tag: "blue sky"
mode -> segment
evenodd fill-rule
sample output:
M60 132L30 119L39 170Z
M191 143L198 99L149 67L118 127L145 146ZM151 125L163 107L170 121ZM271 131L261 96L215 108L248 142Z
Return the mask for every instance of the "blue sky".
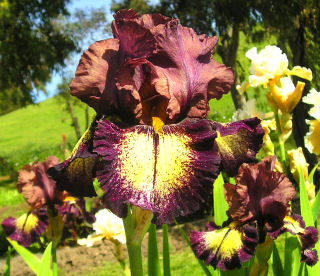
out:
M110 10L111 0L96 0L92 1L82 0L73 0L68 6L69 11L72 13L77 9L86 9L90 10L92 8L99 8L103 7L106 11L107 21L111 22L113 18ZM36 102L40 102L56 94L56 89L61 79L61 74L54 73L50 82L46 86L47 91L49 95L45 95L43 92L39 92L36 98ZM72 74L74 74L76 67L82 53L77 53L72 57L72 61L68 67L67 71L72 71ZM95 35L95 40L107 39L106 34L102 34L97 32ZM90 45L86 45L84 47L86 48ZM93 40L90 44L94 42Z

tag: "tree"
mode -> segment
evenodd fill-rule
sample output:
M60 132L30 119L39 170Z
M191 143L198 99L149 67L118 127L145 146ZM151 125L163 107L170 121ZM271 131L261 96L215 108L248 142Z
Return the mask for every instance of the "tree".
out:
M76 50L76 45L73 41L71 36L58 26L57 19L59 15L69 16L65 6L70 0L61 0L53 1L45 0L41 1L35 0L2 0L0 3L0 91L1 95L0 100L0 113L4 113L33 102L35 96L33 90L40 90L45 91L45 84L50 78L52 72L60 67L65 65L65 58L72 52Z
M288 55L289 59L293 65L298 65L311 68L313 75L312 83L318 90L320 87L320 10L320 4L318 0L297 1L275 0L269 1L257 1L257 8L260 12L265 26L277 36L278 44ZM301 101L293 111L293 133L297 146L304 148L304 153L312 168L317 162L315 156L309 153L304 146L304 137L308 129L305 120L308 116L308 106ZM310 89L310 83L307 83L304 92L304 96Z
M81 52L96 40L97 33L107 34L110 29L110 25L107 21L105 14L105 10L102 8L98 8L85 11L79 9L75 11L71 18L59 18L59 24L64 27L74 40L78 46ZM74 107L77 106L85 109L85 121L86 122L85 129L87 129L89 125L89 106L86 104L81 104L81 101L71 95L70 92L69 85L71 81L71 75L73 75L76 67L72 65L72 68L62 68L60 72L61 72L62 79L57 88L58 92L58 99L65 107L65 109L70 115L77 139L80 139L81 135L81 131L77 116L74 111ZM77 60L73 63L71 55L68 59L71 64L79 62Z

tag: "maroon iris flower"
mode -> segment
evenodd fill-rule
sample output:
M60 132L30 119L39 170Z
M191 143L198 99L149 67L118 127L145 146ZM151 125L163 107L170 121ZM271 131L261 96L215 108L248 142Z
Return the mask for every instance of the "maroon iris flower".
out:
M115 14L112 29L114 38L96 42L82 55L74 78L70 86L71 93L95 109L97 113L97 117L79 142L70 158L48 171L59 187L77 196L95 196L95 191L91 181L96 176L105 192L103 199L104 204L116 214L125 217L127 213L127 204L131 204L154 213L154 222L159 224L172 222L177 216L184 215L197 211L203 202L207 200L212 190L212 184L222 168L234 175L241 163L254 161L256 153L261 146L263 134L259 119L255 118L225 125L211 122L205 119L209 111L208 100L219 99L228 92L233 82L232 70L212 59L213 49L219 38L196 34L193 29L181 26L176 19L165 17L159 14L148 14L140 16L132 10L122 10Z
M22 246L28 246L37 241L41 235L48 229L49 223L49 218L48 213L55 216L61 216L61 220L55 220L58 221L67 220L71 217L81 217L92 223L95 218L86 212L83 199L76 199L65 191L60 191L56 186L56 182L47 175L46 171L53 166L58 164L58 158L51 156L44 162L35 162L31 165L24 166L19 172L17 188L23 195L30 206L30 211L16 219L17 218L10 217L3 220L2 225L6 234L10 239L18 241Z
M193 231L190 236L192 246L196 256L204 260L207 264L211 264L214 268L218 267L224 270L239 267L241 262L245 262L253 256L257 244L264 242L267 234L274 239L284 232L288 232L297 236L301 244L301 261L305 262L309 265L314 265L317 261L317 252L313 249L318 239L318 231L313 227L306 228L301 216L292 213L290 214L290 202L295 195L295 190L288 178L282 173L273 171L276 159L276 157L267 157L257 164L242 164L236 177L236 185L225 183L225 193L229 208L227 212L229 219L222 227L215 227L203 232Z

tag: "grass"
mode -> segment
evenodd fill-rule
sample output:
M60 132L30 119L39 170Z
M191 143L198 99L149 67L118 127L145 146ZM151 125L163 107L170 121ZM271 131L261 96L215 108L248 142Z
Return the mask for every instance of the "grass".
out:
M0 117L0 139L1 157L7 162L13 164L15 168L19 168L23 165L35 161L43 160L50 155L56 155L62 158L62 153L59 146L62 142L62 134L66 135L67 143L71 148L76 141L75 133L71 123L70 115L63 109L63 105L58 101L56 96L38 104L30 105L26 107L7 114ZM83 132L85 123L84 109L80 106L76 106L75 111Z
M194 256L194 254L188 246L182 252L170 256L171 268L171 274L176 276L193 275L205 275L203 271L199 265L197 260ZM104 266L96 268L93 270L84 274L84 276L96 276L119 275L125 275L120 266L116 261L109 261L105 262ZM147 274L148 269L147 268L147 261L145 258L143 266L144 274ZM161 261L162 264L162 260Z

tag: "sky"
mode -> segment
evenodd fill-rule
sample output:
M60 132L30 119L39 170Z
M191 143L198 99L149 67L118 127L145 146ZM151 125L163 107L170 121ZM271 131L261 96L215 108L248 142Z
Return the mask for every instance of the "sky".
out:
M67 6L71 14L77 9L84 9L99 8L103 7L106 11L106 16L108 21L111 22L113 17L110 11L111 0L96 0L92 1L84 0L73 0ZM60 82L62 77L61 74L54 73L50 82L46 84L46 89L49 95L46 95L41 91L36 94L36 102L40 102L46 99L51 97L55 94L57 90L57 86ZM67 70L75 72L77 64L81 56L81 53L75 53L72 58L75 62L69 65ZM100 40L108 38L106 34L102 34L97 32L94 36L95 36L95 40ZM85 49L89 47L89 45L85 45ZM68 68L73 66L74 68Z

